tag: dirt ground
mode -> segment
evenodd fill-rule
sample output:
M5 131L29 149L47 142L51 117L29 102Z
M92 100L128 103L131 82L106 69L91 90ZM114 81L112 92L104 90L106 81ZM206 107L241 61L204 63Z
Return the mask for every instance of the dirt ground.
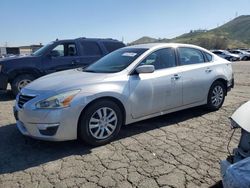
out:
M123 127L119 136L116 140L109 144L99 147L90 147L78 141L58 142L48 142L40 141L25 137L20 134L16 128L12 108L14 101L9 92L5 93L0 93L0 187L32 187L122 187L126 188L133 187L188 187L192 188L199 187L209 187L214 185L221 179L219 161L227 156L227 151L226 147L231 133L229 126L230 122L228 118L239 106L250 99L250 62L237 62L232 64L235 74L235 88L228 95L223 106L219 111L213 112L209 112L200 107L186 110L162 116ZM239 136L238 130L229 148L235 147Z

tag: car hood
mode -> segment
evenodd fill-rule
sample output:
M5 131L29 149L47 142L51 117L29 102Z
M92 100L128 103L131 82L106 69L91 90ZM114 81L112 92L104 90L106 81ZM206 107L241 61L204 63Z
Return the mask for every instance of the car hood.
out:
M9 65L10 63L14 63L27 62L31 62L36 59L38 58L34 56L18 56L16 57L12 57L4 58L0 59L0 64L4 64Z
M239 58L240 56L236 54L228 54L233 57Z
M73 69L71 70L63 71L47 75L36 80L27 85L24 89L35 91L51 91L49 92L55 91L53 92L66 91L72 89L79 89L83 87L85 85L93 84L101 81L107 77L107 74L101 73L90 73L81 71L81 69Z
M231 117L240 127L250 133L250 118L249 114L250 110L250 101L249 101L245 103L236 110Z

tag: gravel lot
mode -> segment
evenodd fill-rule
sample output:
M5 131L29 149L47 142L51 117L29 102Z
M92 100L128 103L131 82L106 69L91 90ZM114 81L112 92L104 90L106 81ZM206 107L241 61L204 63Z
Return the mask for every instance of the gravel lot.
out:
M158 187L209 187L214 185L221 179L219 165L219 161L227 156L227 151L226 147L231 133L228 118L240 105L250 99L250 62L238 62L232 64L235 72L235 87L228 95L223 106L219 111L213 112L209 112L200 107L186 110L155 118L123 127L118 139L107 145L95 148L87 146L78 141L60 142L59 143L39 141L22 136L15 127L15 121L12 112L12 108L14 101L8 93L0 93L0 187L96 187L147 187L151 188ZM232 149L236 145L239 134L239 130L233 140L230 146Z

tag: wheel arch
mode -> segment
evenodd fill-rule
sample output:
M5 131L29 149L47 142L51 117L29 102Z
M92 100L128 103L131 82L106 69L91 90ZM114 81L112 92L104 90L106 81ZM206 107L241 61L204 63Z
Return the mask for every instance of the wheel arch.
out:
M33 68L27 68L25 69L20 69L11 71L9 74L10 75L8 81L10 83L12 83L15 78L20 75L23 75L28 74L34 76L36 78L37 78L41 76L41 72L37 69Z
M227 87L228 81L226 79L222 78L217 78L219 79L216 79L213 83L217 81L221 82L221 84L222 82L225 88L226 92L227 95Z
M226 97L227 93L227 85L228 81L224 78L220 77L220 78L215 79L210 86L209 89L208 94L212 86L215 82L220 82L224 85L226 93L225 94ZM207 96L208 98L208 95Z
M98 98L97 98L88 103L83 109L80 114L79 119L78 117L77 128L77 138L79 138L79 133L80 119L81 117L89 106L93 105L92 104L102 100L107 100L115 102L121 110L122 112L122 122L124 126L126 119L126 110L124 104L120 101L122 100L120 100L115 97L107 96L103 96Z

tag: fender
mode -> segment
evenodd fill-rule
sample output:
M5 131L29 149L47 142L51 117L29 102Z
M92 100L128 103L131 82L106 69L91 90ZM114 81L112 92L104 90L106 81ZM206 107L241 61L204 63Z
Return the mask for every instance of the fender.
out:
M34 76L36 78L41 77L43 75L39 69L27 67L26 69L24 66L24 68L12 70L13 71L6 73L9 75L8 78L9 83L10 83L18 76L24 74L30 74Z

